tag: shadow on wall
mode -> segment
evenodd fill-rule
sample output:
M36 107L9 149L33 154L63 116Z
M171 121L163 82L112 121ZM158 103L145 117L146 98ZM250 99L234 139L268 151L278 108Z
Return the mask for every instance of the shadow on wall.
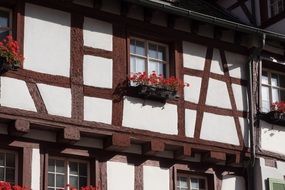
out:
M161 108L163 111L164 107L165 103L164 103L153 101L148 100L144 99L129 97L124 97L124 99L125 99L133 104L139 104L142 106L140 107L146 106L150 106L152 108Z

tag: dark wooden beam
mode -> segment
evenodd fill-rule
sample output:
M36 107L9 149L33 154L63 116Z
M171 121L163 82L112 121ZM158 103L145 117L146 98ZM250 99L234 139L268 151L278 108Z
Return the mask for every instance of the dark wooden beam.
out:
M184 145L178 150L174 152L174 155L175 159L185 159L191 157L192 153L191 146L187 144Z
M30 131L30 122L26 120L19 119L13 122L9 125L8 130L9 135L14 136L22 136L26 134Z
M79 141L80 139L80 130L74 127L67 127L62 130L63 131L58 132L57 137L57 142L62 143L73 144Z
M107 138L104 142L104 149L107 150L116 151L120 151L125 149L131 146L130 136L125 134L121 134L117 133L118 134L113 134L112 136Z
M215 163L220 162L226 161L226 153L222 152L211 151L204 153L202 156L202 161L205 162Z
M126 2L127 1L122 1L121 4L121 12L120 10L121 16L127 16L128 13L131 6L130 3Z
M239 153L235 153L237 154L227 154L226 157L226 163L227 165L236 164L240 164L241 162L241 154Z
M155 10L148 8L144 7L143 11L144 9L144 21L148 23L150 23L152 19L153 15L153 11Z
M93 3L94 8L99 10L100 8L101 10L102 4L102 0L94 0L94 5Z
M155 155L160 152L163 152L165 150L165 146L164 142L161 142L163 141L153 139L149 142L145 143L142 148L142 153L146 155Z
M177 16L169 14L168 16L167 14L167 27L170 28L174 28L175 26L175 21L177 18Z

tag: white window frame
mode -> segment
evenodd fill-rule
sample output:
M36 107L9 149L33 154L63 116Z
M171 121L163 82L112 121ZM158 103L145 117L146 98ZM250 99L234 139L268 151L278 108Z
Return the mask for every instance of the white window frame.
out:
M18 166L18 158L19 160L18 155L19 154L15 151L8 150L2 149L0 149L0 153L9 154L14 154L15 156L15 177L14 175L15 180L15 184L18 184L18 169L19 171ZM6 175L4 172L4 177L6 180ZM4 168L12 168L10 167L5 167L7 166L3 167ZM4 171L5 173L5 170Z
M177 173L177 177L176 181L177 179L176 183L177 181L176 189L178 190L179 186L178 188L178 181L179 183L178 179L179 177L183 177L187 178L188 188L188 190L192 190L191 187L191 179L201 179L205 180L205 189L202 190L208 190L208 182L207 177L198 175L187 174L183 174L179 173L178 175ZM197 190L199 190L198 188Z
M152 72L147 71L149 70L148 69L149 61L153 60L161 63L166 64L165 67L166 68L165 75L167 75L163 77L169 77L169 66L170 68L169 59L169 46L166 44L165 44L158 42L141 38L135 37L130 37L129 44L129 53L130 61L129 59L130 64L129 65L130 69L130 74L132 74L131 71L131 56L132 56L144 59L146 60L145 71L147 74ZM148 55L149 45L150 43L155 45L159 45L160 46L165 47L166 60L160 60L153 58L152 58ZM131 53L130 46L131 48L131 40L136 40L144 42L145 53L146 55L144 56L136 54Z
M10 12L9 13L9 27L6 28L9 32L9 34L12 34L13 24L12 18L13 20L12 10L4 7L0 7L0 11ZM3 27L0 26L0 32L2 28L5 28Z
M270 104L274 103L272 97L272 89L278 89L279 91L281 90L285 92L285 87L276 86L272 86L271 81L272 81L271 79L272 73L275 74L279 75L283 75L285 78L285 74L281 72L280 72L270 69L263 68L262 71L262 72L264 71L268 73L268 84L263 84L261 80L261 84L260 82L261 86L261 91L262 91L262 87L265 86L269 88L269 100ZM262 94L262 92L261 93L261 110L265 109L264 108L262 104L263 99ZM285 100L281 100L280 96L279 99L280 97L280 101L285 101ZM263 75L261 73L261 79ZM270 111L269 109L268 112Z
M282 0L269 0L268 3L268 11L269 9L268 14L269 14L269 18L272 17L273 17L281 13L282 12L284 12L285 4L284 5L285 2ZM279 11L278 2L279 1L281 1L283 4L282 11L277 13L278 14L273 15L272 10L272 6L276 6ZM272 4L277 4L275 5ZM276 2L273 2L274 1Z
M87 164L87 186L91 185L90 184L90 165L89 161L86 161L77 159L67 158L61 157L49 156L48 161L51 159L55 160L59 160L64 161L64 165L65 179L65 185L69 184L70 171L69 170L69 162L74 162ZM58 173L57 172L55 171L53 172L49 172L47 167L47 176L49 173L53 174L57 174ZM51 187L47 185L47 188L51 188L55 189L58 187ZM63 174L64 173L59 173L58 174L61 174ZM68 186L67 189L70 189ZM70 175L73 176L75 175Z

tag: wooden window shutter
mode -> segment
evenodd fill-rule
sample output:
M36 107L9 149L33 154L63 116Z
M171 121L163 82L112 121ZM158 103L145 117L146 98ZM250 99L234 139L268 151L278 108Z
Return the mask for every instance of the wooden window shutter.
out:
M274 179L269 178L269 190L285 190L285 182L284 180L280 180Z

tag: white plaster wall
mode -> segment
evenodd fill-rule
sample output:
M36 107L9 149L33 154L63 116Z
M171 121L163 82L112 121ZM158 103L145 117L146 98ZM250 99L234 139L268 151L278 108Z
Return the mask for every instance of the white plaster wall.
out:
M213 38L214 33L214 29L212 25L206 24L202 24L204 25L199 25L198 35L205 36L203 37Z
M196 117L197 111L195 110L186 109L185 112L185 133L187 137L194 137L195 125L196 121Z
M206 105L209 105L223 108L232 109L229 96L226 83L221 81L210 78L209 81L208 90L207 94Z
M205 112L204 115L202 123L201 133L200 138L206 140L214 141L231 144L235 145L239 145L239 142L235 125L234 118L229 116L223 116Z
M201 87L202 78L193 76L185 75L184 76L184 82L190 84L190 87L184 87L184 98L185 100L190 102L197 103L199 102L199 99Z
M87 17L84 18L83 35L84 45L89 47L112 51L113 47L113 41L112 43L113 37L113 33L112 24L107 22L102 21Z
M101 122L104 123L111 124L112 116L112 100L102 99L103 98L86 97L85 95L84 100L84 120L91 121Z
M95 56L85 55L84 54L83 69L83 76L84 84L87 85L96 87L107 88L112 88L113 76L113 61L114 60Z
M284 34L285 34L285 28L283 27L285 24L285 19L280 20L279 22L277 22L270 26L265 29L268 30L279 33Z
M224 176L223 177L222 182L222 186L221 190L246 190L246 183L244 177L240 176L228 175Z
M222 62L221 60L220 51L218 49L214 49L213 52L213 57L212 59L210 71L213 73L224 75Z
M175 24L174 28L178 30L180 30L186 32L190 32L190 25L189 20L181 17L182 18L179 18L175 19Z
M69 88L65 88L53 86L42 84L37 84L38 87L41 95L45 104L47 110L49 114L54 115L62 116L67 117L71 117L71 102L72 104L71 97L71 91Z
M107 162L107 189L110 190L116 190L120 189L129 190L134 190L135 184L134 186L135 180L135 175L134 166L123 163L115 162L109 162L111 161Z
M230 76L232 77L246 79L246 71L245 66L247 62L248 58L248 57L245 56L240 54L229 52L226 51L225 53L228 65L229 71Z
M151 166L143 166L143 184L144 190L169 190L170 185L169 182L169 171L170 170L157 167Z
M143 21L144 19L144 12L142 7L140 6L132 5L134 6L130 6L132 7L130 8L128 13L127 16L131 18Z
M152 18L151 23L154 24L166 27L167 25L167 15L164 13L160 11L155 11L153 14Z
M102 2L102 10L107 12L119 15L120 14L121 6L120 1L109 0L105 0L103 1Z
M0 105L2 106L20 109L37 112L35 111L37 111L32 98L27 87L26 82L21 80L5 77L1 77L1 86Z
M145 130L162 133L169 134L178 134L177 123L178 123L177 112L177 106L168 103L164 104L157 102L145 100L140 99L131 97L125 97L124 101L123 122L123 126L126 127Z
M240 116L239 120L240 124L243 137L244 143L246 147L249 147L250 143L250 139L249 128L249 123L248 119L244 118L241 118Z
M247 88L244 86L239 85L235 84L232 84L232 87L234 95L235 100L237 107L238 110L242 111L246 111L248 110L247 101L248 97L247 99Z
M183 59L184 67L199 70L204 70L206 53L207 47L205 46L200 45L184 41L183 42Z
M73 0L73 3L76 4L88 7L91 7L92 8L94 3L93 0Z
M25 12L25 26L24 31L25 35L24 42L24 55L25 59L24 64L24 68L26 69L49 74L65 76L69 77L70 71L70 14L68 13L35 5L26 3Z
M41 170L40 172L41 167L40 152L40 150L36 148L35 148L33 149L32 150L32 165L31 172L32 170L31 175L31 189L40 189L41 183L39 182L41 182L40 178L41 180Z
M285 154L285 146L283 146L285 137L285 131L284 127L276 125L273 125L263 121L260 122L261 130L261 148L265 150L277 153L284 154Z

